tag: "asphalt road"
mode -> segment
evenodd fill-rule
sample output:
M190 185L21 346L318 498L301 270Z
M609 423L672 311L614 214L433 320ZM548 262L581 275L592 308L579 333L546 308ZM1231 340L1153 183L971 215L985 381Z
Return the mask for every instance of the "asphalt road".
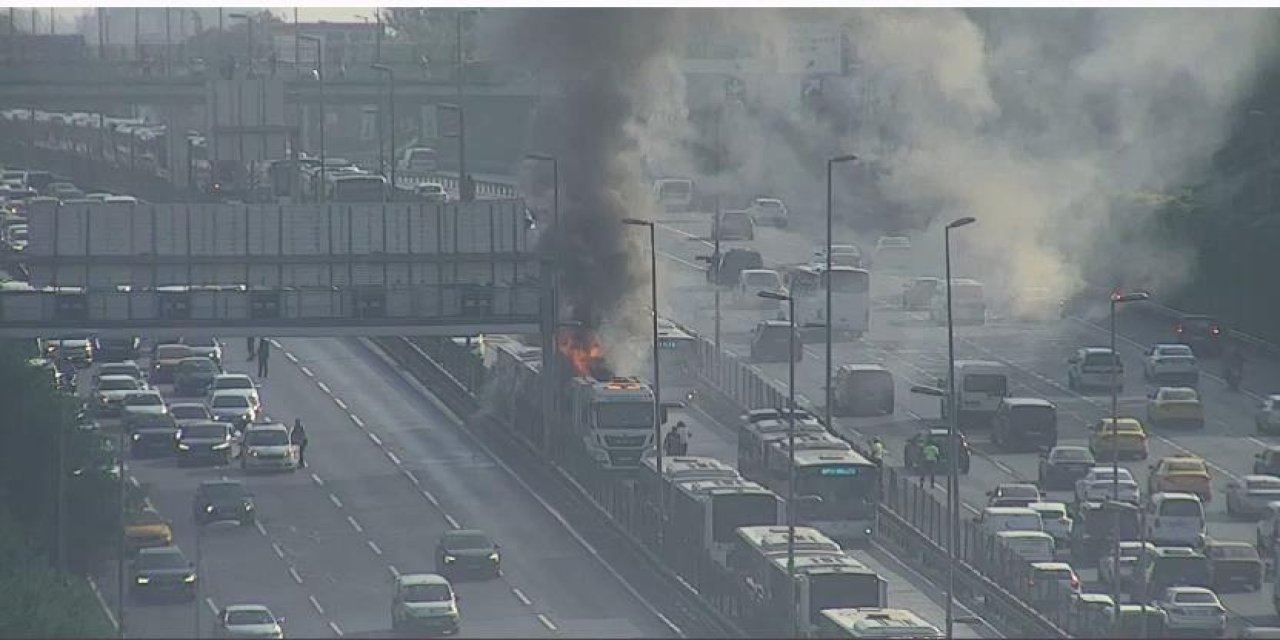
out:
M851 438L867 441L877 435L888 444L890 464L900 464L903 444L918 428L917 416L937 417L938 401L909 394L910 384L931 384L946 371L946 330L928 323L927 314L902 312L896 302L905 276L938 275L937 270L921 267L897 274L872 273L872 328L861 341L836 343L833 348L833 367L848 363L881 363L896 375L896 412L892 418L838 418L834 426ZM1040 322L1017 322L999 318L996 311L984 326L965 326L956 328L957 357L1003 361L1012 368L1011 395L1043 397L1059 406L1059 444L1087 444L1086 424L1109 415L1109 395L1082 395L1066 388L1066 360L1076 347L1107 344L1106 317L1053 319ZM1218 359L1203 359L1200 389L1208 423L1204 431L1153 431L1149 461L1125 463L1145 492L1148 466L1165 456L1193 453L1209 461L1213 472L1214 499L1208 506L1210 535L1217 540L1255 541L1255 522L1228 518L1225 513L1225 483L1250 472L1254 453L1280 439L1254 435L1252 413L1261 395L1280 391L1280 365L1251 357L1242 394L1229 391L1217 375L1222 367ZM695 256L708 254L709 215L668 216L658 237L658 248L665 259L659 268L664 295L660 303L663 312L707 337L713 334L712 297ZM1036 481L1038 459L1034 453L1004 453L990 443L985 431L968 434L976 452L970 474L962 477L961 498L968 515L976 514L986 501L985 491L1002 482ZM1120 401L1120 413L1145 418L1146 383L1142 380L1141 351L1152 343L1171 340L1171 327L1136 314L1123 314L1118 324L1118 347L1126 364L1125 389ZM760 228L755 242L725 243L725 247L746 245L760 250L767 263L792 263L810 260L824 238L820 235ZM1272 588L1268 583L1260 592L1222 594L1235 626L1280 624L1271 603ZM746 357L751 327L771 313L733 308L731 295L722 295L722 342L729 350ZM823 344L807 344L803 360L797 367L797 394L814 408L823 406ZM785 389L787 364L754 365ZM1051 492L1051 499L1070 501L1070 492ZM957 275L966 275L961 257L955 261ZM1095 575L1091 568L1080 568L1086 581ZM1094 583L1088 590L1107 591ZM915 262L929 264L927 256Z
M247 475L238 468L178 468L172 459L129 460L128 471L146 490L157 510L173 521L176 542L193 561L199 546L201 594L197 604L129 604L124 613L130 637L188 637L210 633L213 608L236 603L262 603L286 619L286 634L294 637L389 636L391 591L395 573L434 572L433 546L442 532L455 526L484 529L502 545L504 572L498 579L458 582L463 637L669 637L674 634L523 485L464 434L452 418L359 341L332 339L282 340L272 359L270 377L261 381L264 407L273 419L288 422L300 417L309 430L308 467L293 473ZM261 526L212 525L199 535L191 515L191 499L200 480L225 476L244 480L255 497ZM249 370L241 340L226 345L228 370ZM115 580L113 572L98 579L106 601L115 606Z

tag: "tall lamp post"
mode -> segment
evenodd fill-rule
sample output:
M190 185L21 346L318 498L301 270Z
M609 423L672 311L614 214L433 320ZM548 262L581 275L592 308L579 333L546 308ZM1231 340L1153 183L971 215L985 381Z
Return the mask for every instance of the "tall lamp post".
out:
M550 278L550 329L543 335L548 346L544 352L553 355L545 360L544 366L548 367L549 380L558 380L558 360L551 345L558 327L559 317L559 269L558 254L548 242L546 249L551 255L547 257L547 264L551 265L552 271ZM530 153L525 156L527 160L551 163L553 176L553 199L552 226L559 234L559 185L558 162L556 157L540 153ZM548 455L552 455L552 447L551 426L559 419L552 391L546 391L544 396L543 429L543 442L544 450Z
M395 80L393 68L383 64L372 64L371 68L388 76L388 97L389 143L389 161L390 167L391 193L394 194L397 187L396 176L396 144L395 139L396 135L395 102Z
M455 75L458 110L459 114L458 150L459 166L459 189L464 201L470 200L470 196L463 187L467 174L465 120L462 115L462 106L464 102L464 84L465 62L463 42L463 18L464 10L460 9L455 13L456 29L456 61L457 65Z
M792 296L784 293L771 291L758 291L758 297L787 303L790 335L788 369L788 449L790 460L788 467L787 509L786 513L788 534L787 541L787 563L788 589L790 606L789 611L793 638L799 638L799 620L796 587L795 556L796 500L795 491L795 382L796 342L795 301Z
M245 13L231 13L226 16L235 19L242 19L246 21L247 27L247 35L248 41L247 52L248 68L252 70L254 59L254 46L253 19L252 15Z
M625 218L621 221L627 225L647 227L649 232L651 277L651 304L653 379L654 411L654 437L658 478L664 478L662 436L662 411L659 357L660 353L658 319L657 279L656 264L656 227L653 221L633 218ZM665 504L665 492L659 490L659 521L657 527L659 548L662 547L664 526L666 521Z
M325 198L326 162L325 131L326 124L323 61L324 46L322 37L308 34L299 34L296 38L315 44L317 53L315 75L319 85L319 153L320 157L319 180L320 187L316 196L317 201L323 202Z
M947 596L946 609L946 633L948 638L952 638L955 623L954 606L955 597L954 592L956 557L959 544L959 520L958 475L959 461L958 412L955 400L956 393L954 375L955 360L951 260L951 230L977 222L975 217L962 217L951 222L944 228L944 265L946 284L947 319L948 369L947 381L948 425L948 498L949 521Z
M458 118L458 127L455 135L459 141L459 169L458 180L459 200L464 201L468 201L465 185L466 174L465 169L465 110L460 104L448 103L438 103L436 109L443 109L447 111L456 111Z
M834 321L831 284L833 230L833 169L836 164L857 161L856 155L849 154L828 159L826 178L826 235L824 280L825 300L825 372L824 413L825 424L830 428L832 424L832 404L833 394L832 389L833 329Z
M1110 297L1109 309L1110 313L1109 322L1110 352L1113 359L1111 370L1111 437L1112 473L1113 477L1112 488L1112 502L1119 503L1119 482L1118 393L1118 366L1120 362L1116 347L1116 308L1118 304L1149 299L1149 294L1142 292L1136 292L1125 294L1115 291ZM1115 520L1113 554L1114 567L1119 567L1121 549L1119 532L1120 509L1113 509ZM1112 591L1113 602L1119 605L1119 580L1113 580Z

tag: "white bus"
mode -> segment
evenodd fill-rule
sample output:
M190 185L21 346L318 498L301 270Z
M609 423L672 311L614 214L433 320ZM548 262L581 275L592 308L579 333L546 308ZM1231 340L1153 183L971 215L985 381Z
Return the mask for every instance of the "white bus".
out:
M824 609L816 621L815 637L829 639L868 638L895 639L936 639L945 637L942 631L913 612L905 609L864 608Z

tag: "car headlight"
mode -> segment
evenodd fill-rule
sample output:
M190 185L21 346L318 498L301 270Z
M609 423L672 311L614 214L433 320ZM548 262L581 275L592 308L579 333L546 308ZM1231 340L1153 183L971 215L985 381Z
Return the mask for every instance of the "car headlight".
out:
M456 559L455 557L450 555L446 555L443 560L447 563L451 563L455 561Z
M190 449L189 445L185 443L178 443L177 447L179 450L186 451Z
M109 397L104 394L98 396L98 401L102 404L107 404L109 401Z
M194 583L196 580L196 574L192 573L184 577L184 583Z
M259 456L259 452L256 450L251 449L249 453L252 457L256 457L255 458Z
M136 583L140 585L145 585L149 583L149 578L144 576L138 576L136 579Z
M495 563L499 562L500 558L499 554L495 552L489 555L489 560Z
M211 448L214 450L221 450L229 448L230 444L229 442L224 442L215 445Z
M133 434L132 435L132 440L136 442L137 441L141 440L141 436L142 437L140 433L135 433Z
M207 504L205 508L206 513L211 513L213 512L215 508L212 504Z
M243 507L246 511L250 511L254 509L254 504L251 502L247 502L243 503Z

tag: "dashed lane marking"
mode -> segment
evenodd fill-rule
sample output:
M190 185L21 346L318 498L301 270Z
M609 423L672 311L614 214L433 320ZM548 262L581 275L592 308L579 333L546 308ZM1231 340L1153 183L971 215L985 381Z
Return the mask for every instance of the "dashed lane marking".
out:
M322 380L316 383L318 388L327 395L333 396L330 389Z
M420 491L424 497L435 506L438 507L440 506L438 499L431 493L427 490L424 489Z
M131 484L136 488L140 488L140 484L136 476L130 475L129 478Z
M387 451L385 452L387 456L392 462L394 465L399 466L403 463L401 461L392 451Z
M302 584L303 581L301 577L297 572L295 568L291 566L288 571L293 580L298 584Z
M272 542L271 544L273 551L279 558L283 560L285 556L284 552L280 545L276 542Z
M381 556L383 553L376 543L371 540L366 541L368 547L377 555Z
M347 520L351 526L355 529L357 533L363 533L363 529L361 525L355 520L353 516L348 515Z
M342 509L343 505L339 498L334 494L330 492L329 497L330 501L334 504L336 508Z
M513 587L512 590L513 593L522 604L526 606L532 606L532 601L518 588Z
M330 628L336 635L340 637L344 635L342 630L335 622L329 621L328 623Z
M357 427L362 429L365 428L365 424L357 415L349 413L349 418Z
M218 612L218 609L215 603L211 597L206 597L205 602L212 613L216 616Z
M111 624L113 628L119 630L119 624L111 608L107 603L102 593L95 580L91 576L86 579L100 607Z
M445 513L445 518L451 527L455 529L461 529L461 525L450 515Z
M540 622L548 629L553 632L558 630L557 626L544 614L538 614L537 617Z
M288 351L284 352L286 358L293 364L298 364L299 360L295 355Z
M267 534L264 527L261 522L255 519L254 521L254 525L258 532L265 537Z
M321 616L325 615L324 608L320 604L314 595L309 595L308 598L313 607Z
M300 366L300 370L305 375L309 377L314 377L314 373L306 366Z
M333 399L335 403L341 410L346 411L348 410L348 406L344 401L339 398L335 396Z
M407 478L416 486L420 486L420 482L410 469L402 469L402 471Z
M382 440L373 432L368 432L368 436L376 445L381 447L383 444Z
M401 574L397 568L393 565L388 565L388 569L394 578L399 578Z
M311 477L314 483L318 486L324 486L324 481L315 473L311 473Z

